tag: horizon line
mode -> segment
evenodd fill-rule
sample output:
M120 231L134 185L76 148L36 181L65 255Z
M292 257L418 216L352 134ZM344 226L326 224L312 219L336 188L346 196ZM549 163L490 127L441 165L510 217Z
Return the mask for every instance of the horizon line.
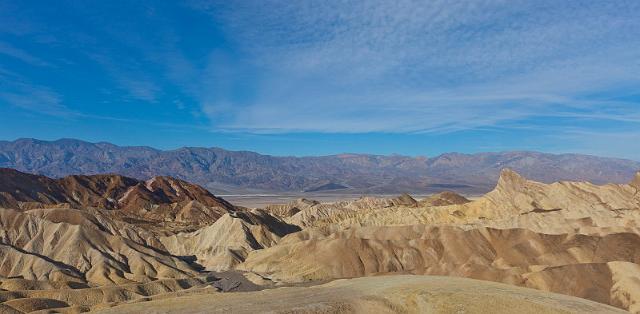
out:
M397 153L385 154L342 152L332 154L320 155L282 155L262 153L258 151L250 150L233 150L218 146L181 146L174 148L159 148L148 145L122 145L107 141L93 141L76 138L71 138L65 137L52 140L46 140L30 137L21 137L11 140L4 140L0 139L0 142L14 143L23 140L31 140L40 142L53 143L67 140L96 145L99 144L105 144L112 145L123 148L146 148L161 152L168 152L191 148L200 149L219 149L230 152L251 153L257 154L262 156L266 156L280 158L303 158L326 157L338 157L346 155L386 157L404 157L416 159L422 158L433 159L446 155L456 154L465 155L493 154L516 153L534 153L558 156L569 155L586 156L590 157L611 159L640 162L640 160L634 160L636 159L600 155L571 152L552 152L536 150L512 150L463 152L453 151L442 152L431 157L424 155L409 155Z

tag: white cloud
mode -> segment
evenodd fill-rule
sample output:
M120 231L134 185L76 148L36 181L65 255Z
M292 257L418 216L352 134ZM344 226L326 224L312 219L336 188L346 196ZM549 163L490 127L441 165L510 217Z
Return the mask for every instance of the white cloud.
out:
M36 85L14 82L9 84L13 87L0 92L0 102L4 102L8 104L22 109L41 114L62 117L70 117L76 114L63 104L61 96L50 88Z
M21 61L31 65L38 66L51 66L49 63L23 50L8 44L9 43L0 42L0 54L15 58Z
M88 53L89 57L96 62L101 65L105 72L123 89L128 92L129 96L136 99L148 102L155 102L162 91L155 79L139 68L141 67L137 61L128 59L124 60L122 58L117 60L107 55L100 53Z
M442 132L489 126L530 117L568 115L580 110L592 112L610 105L607 96L598 95L618 92L640 83L640 6L638 2L512 1L475 1L374 1L358 2L326 1L268 1L235 3L219 6L200 2L198 8L209 12L226 26L226 30L240 48L252 57L256 71L265 71L271 79L258 86L257 95L252 103L231 106L224 100L229 119L214 121L218 128L268 132L310 131L337 132ZM630 111L637 116L638 104L634 101L617 104L628 110L608 114L610 118L623 119Z

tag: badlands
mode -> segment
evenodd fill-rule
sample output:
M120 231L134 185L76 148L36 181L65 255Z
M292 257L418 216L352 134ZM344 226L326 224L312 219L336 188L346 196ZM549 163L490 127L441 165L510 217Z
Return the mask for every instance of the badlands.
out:
M363 197L355 200L324 203L307 199L255 208L236 206L194 184L169 177L157 177L143 181L117 175L68 176L58 180L9 169L0 170L0 313L56 312L73 313L92 311L111 313L194 313L205 312L368 313L421 312L444 313L593 313L640 312L640 172L627 184L596 185L585 182L559 182L548 184L532 181L504 168L494 190L473 200L451 192L443 192L418 200L406 194L393 198Z

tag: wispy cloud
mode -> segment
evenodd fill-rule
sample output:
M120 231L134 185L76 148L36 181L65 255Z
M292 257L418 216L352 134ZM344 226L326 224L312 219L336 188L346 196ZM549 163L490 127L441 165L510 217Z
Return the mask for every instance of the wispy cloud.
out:
M241 48L253 57L255 69L269 73L270 80L260 84L254 102L234 105L225 100L224 107L228 116L224 121L214 119L218 128L272 132L309 131L332 132L442 132L489 126L530 117L549 115L588 114L608 105L607 93L615 93L640 83L640 19L640 4L632 2L487 1L378 1L356 2L321 1L269 1L221 5L217 2L196 2L195 7L208 12L223 23ZM624 119L628 111L639 112L637 100L618 105L628 109L621 113L609 113L608 118ZM206 103L205 112L219 113L208 109L217 104Z
M38 85L18 83L12 83L13 87L10 89L6 87L0 93L0 101L8 105L20 108L34 113L60 117L71 117L76 114L62 103L62 97L56 92L47 87Z
M556 134L555 139L551 138L550 141L555 141L564 144L557 152L571 151L577 153L591 154L602 156L627 158L633 160L638 160L638 151L639 147L637 143L640 141L640 132L637 127L618 128L614 130L602 130L594 131L584 128L578 128L564 129Z
M38 66L52 66L49 63L21 49L15 47L4 42L0 42L0 55L5 55L14 58L31 65Z
M508 140L512 133L536 135L544 147L565 147L564 141L575 143L574 150L589 151L589 139L598 137L604 148L608 142L632 146L619 151L640 151L639 141L614 139L634 137L640 127L640 2L618 0L610 1L545 0L323 1L223 1L193 0L187 5L146 0L129 3L109 3L61 2L62 9L0 0L0 102L8 106L59 117L114 120L126 123L202 131L201 137L211 137L211 132L246 136L287 138L312 133L318 137L384 136L427 139L463 136L482 142L485 134L506 134L485 147L518 146Z
M147 102L155 102L161 93L161 89L156 80L150 77L150 75L140 68L140 65L134 60L123 59L117 60L107 55L99 53L87 53L88 57L97 62L108 75L123 89L127 91L130 97Z

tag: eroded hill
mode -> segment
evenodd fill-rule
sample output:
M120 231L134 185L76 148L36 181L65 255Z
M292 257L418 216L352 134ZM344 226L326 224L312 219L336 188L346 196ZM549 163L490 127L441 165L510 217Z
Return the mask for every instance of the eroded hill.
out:
M57 179L53 179L43 176L33 175L6 168L0 168L0 207L24 210L49 207L88 208L97 208L107 210L112 214L122 219L152 224L167 222L177 228L195 229L199 226L211 224L223 215L238 209L223 199L216 197L204 188L184 181L169 177L156 177L143 181L114 174L102 175L74 175Z
M584 182L561 182L546 184L529 180L510 170L503 170L494 190L481 197L471 200L449 191L418 200L406 194L393 198L363 197L357 200L326 203L303 199L260 209L238 208L200 187L174 178L158 177L144 181L113 175L77 176L55 179L4 169L0 173L0 262L0 311L18 313L40 310L77 311L98 310L114 306L113 311L134 312L144 305L117 305L150 300L149 307L161 311L205 311L220 307L236 312L271 309L313 311L415 311L452 309L453 304L463 304L466 311L488 312L488 302L504 305L504 312L516 305L537 312L612 312L616 311L593 301L640 313L640 277L640 173L630 183L597 185ZM221 295L223 291L254 290L292 285L298 286L258 293ZM497 285L486 280L587 299L591 301ZM249 297L265 301L260 305L243 306L233 300ZM458 279L437 279L434 275L482 279L485 283ZM338 279L373 276L381 277L342 280L315 287L307 287ZM286 306L268 302L269 296L289 301ZM480 298L472 287L483 286L488 294ZM296 306L305 300L313 300L317 306ZM188 307L189 302L198 302L198 307Z

